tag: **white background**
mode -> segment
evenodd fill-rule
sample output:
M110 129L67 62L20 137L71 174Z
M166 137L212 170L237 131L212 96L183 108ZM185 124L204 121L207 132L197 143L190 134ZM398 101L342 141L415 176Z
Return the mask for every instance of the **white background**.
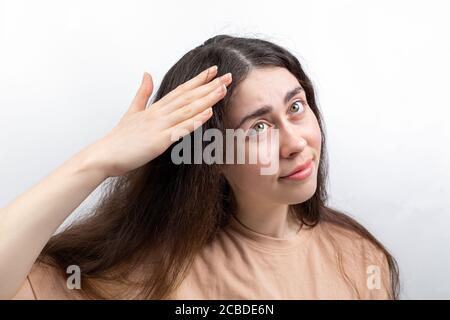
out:
M330 204L351 214L372 231L392 252L399 262L403 287L402 298L450 298L450 234L449 199L450 163L448 118L450 105L448 76L450 71L449 8L445 1L202 1L34 1L0 1L0 174L0 205L4 206L41 179L72 155L110 130L126 110L140 82L143 71L152 73L156 90L164 74L183 54L218 33L260 37L281 44L296 54L316 86L318 102L326 121L330 161ZM76 211L72 218L90 206L98 198L98 188Z

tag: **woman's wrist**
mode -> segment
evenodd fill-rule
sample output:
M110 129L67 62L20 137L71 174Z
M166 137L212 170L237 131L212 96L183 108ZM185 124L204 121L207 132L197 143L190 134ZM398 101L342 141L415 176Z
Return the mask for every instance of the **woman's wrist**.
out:
M108 168L107 164L102 158L100 150L100 140L94 143L89 145L74 156L70 161L73 166L73 170L78 173L88 173L89 175L94 177L101 182L109 177Z

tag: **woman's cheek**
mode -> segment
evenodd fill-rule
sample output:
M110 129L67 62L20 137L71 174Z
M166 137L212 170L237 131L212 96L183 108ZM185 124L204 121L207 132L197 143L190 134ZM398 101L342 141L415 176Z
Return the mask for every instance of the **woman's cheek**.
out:
M312 115L311 124L309 132L310 141L309 142L310 146L317 151L320 156L322 138L322 133L318 122L317 119L313 113Z
M280 152L280 140L279 133L277 129L269 129L258 135L258 141L249 143L250 152L249 152L254 159L257 159L257 163L259 166L259 168L264 168L277 167L279 162ZM269 174L267 170L259 170L263 174Z
M248 193L252 193L256 192L261 185L263 176L259 174L260 170L258 164L237 164L234 165L231 173L232 179L234 183L239 189Z
M319 154L321 150L321 146L322 136L320 128L317 126L316 130L314 131L313 138L313 145L314 149L316 149Z
M269 166L271 164L269 163L273 151L271 147L267 145L267 141L261 138L259 140L247 141L245 149L245 164L238 165L239 167L239 176L248 183L250 183L253 185L260 183L264 177L262 168ZM278 157L278 150L275 155Z

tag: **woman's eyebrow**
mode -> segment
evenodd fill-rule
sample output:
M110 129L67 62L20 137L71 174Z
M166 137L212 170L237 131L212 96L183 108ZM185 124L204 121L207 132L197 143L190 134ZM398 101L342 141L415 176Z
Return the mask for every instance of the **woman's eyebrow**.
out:
M235 129L239 128L242 124L251 119L260 117L261 116L269 113L272 112L273 108L271 105L264 105L247 115L243 117L239 123L235 128ZM293 97L299 93L303 92L305 90L300 86L298 86L288 91L285 96L284 100L284 104L287 104Z

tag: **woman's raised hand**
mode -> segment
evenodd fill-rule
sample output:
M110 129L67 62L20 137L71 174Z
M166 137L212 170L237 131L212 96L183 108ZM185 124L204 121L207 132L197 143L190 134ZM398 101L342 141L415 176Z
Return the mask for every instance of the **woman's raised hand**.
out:
M202 72L195 77L177 87L148 108L146 106L153 90L153 82L150 74L145 73L140 87L129 108L115 127L101 139L94 143L91 151L95 152L95 158L107 177L120 176L149 162L161 154L173 143L172 134L181 130L191 132L204 123L212 116L212 107L225 96L227 91L226 87L232 82L231 73L226 74L211 81L217 75L217 68L214 66Z

